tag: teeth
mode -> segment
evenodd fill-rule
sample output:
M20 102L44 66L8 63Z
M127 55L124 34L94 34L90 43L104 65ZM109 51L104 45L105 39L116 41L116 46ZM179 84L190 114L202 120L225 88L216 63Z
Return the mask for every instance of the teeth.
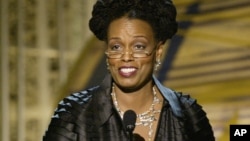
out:
M135 68L123 68L120 70L124 73L130 73L136 70Z

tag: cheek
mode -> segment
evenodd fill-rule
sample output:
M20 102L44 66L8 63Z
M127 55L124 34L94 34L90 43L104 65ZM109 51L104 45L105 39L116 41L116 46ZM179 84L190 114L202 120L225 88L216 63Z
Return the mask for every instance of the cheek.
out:
M118 70L118 67L119 61L114 59L107 59L107 64L109 68L109 70L111 73L115 71L116 70Z
M151 60L145 60L140 62L140 68L144 71L149 70L147 71L152 71L154 68L154 60L150 59Z
M117 64L117 63L118 62L113 59L107 59L107 62L111 68L111 65L113 67Z

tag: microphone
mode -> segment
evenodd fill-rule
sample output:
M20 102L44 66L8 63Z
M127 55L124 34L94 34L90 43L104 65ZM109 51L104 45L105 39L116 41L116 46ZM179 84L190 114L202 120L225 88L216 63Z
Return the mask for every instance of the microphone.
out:
M123 119L123 123L125 127L126 130L129 134L130 141L133 141L133 132L135 128L136 117L136 113L132 110L127 110L124 114Z

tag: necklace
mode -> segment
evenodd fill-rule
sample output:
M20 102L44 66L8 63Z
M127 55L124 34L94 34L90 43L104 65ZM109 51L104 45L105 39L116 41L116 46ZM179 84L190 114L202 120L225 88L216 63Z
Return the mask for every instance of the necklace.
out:
M155 116L156 114L162 112L159 110L155 110L155 105L161 102L157 96L157 94L155 89L153 86L153 101L150 107L147 111L140 114L137 114L137 118L140 120L137 122L136 121L136 126L149 126L148 137L148 141L151 141L154 131L153 130L153 122L157 120ZM116 96L116 94L114 88L115 88L113 84L111 96L113 97L113 102L115 106L115 107L119 114L122 119L125 112L120 109Z

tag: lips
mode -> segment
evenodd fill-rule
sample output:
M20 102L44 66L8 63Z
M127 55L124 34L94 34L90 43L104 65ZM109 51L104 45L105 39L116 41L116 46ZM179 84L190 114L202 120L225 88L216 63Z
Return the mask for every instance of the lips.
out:
M136 73L137 69L138 68L132 67L120 67L119 70L119 74L124 77L131 77L132 76Z

